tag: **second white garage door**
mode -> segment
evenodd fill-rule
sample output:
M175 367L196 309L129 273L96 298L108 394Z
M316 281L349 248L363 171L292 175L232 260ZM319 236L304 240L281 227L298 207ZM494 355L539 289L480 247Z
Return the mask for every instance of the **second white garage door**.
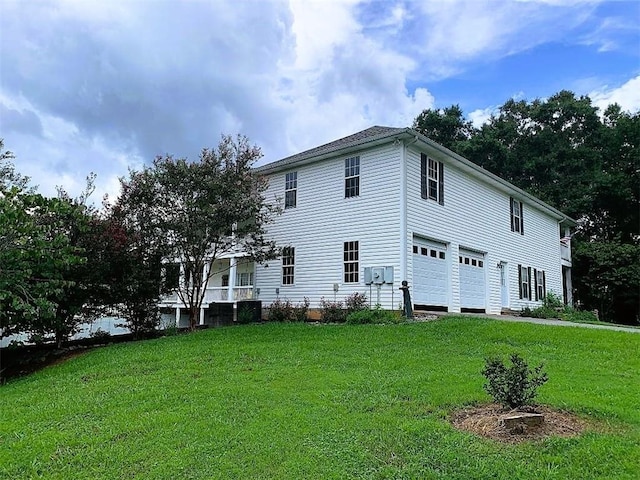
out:
M482 253L460 249L459 254L460 303L461 309L480 310L485 310L486 306L486 290L485 261Z
M447 250L445 244L440 243L414 237L413 248L413 303L417 305L428 306L446 307L448 304L448 299Z

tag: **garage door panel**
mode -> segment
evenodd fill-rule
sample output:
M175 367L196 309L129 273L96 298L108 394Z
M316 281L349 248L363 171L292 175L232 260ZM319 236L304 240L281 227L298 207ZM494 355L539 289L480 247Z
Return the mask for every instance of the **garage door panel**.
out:
M486 309L486 280L484 255L478 252L468 251L461 249L459 255L460 302L461 308L476 309Z
M447 306L448 278L448 271L446 259L446 245L421 239L414 238L413 253L413 299L414 303L422 305Z

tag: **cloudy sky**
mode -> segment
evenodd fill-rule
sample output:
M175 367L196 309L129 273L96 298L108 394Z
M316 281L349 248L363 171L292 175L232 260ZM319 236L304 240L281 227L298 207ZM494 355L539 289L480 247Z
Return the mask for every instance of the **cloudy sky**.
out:
M589 96L600 106L617 101L626 111L640 110L640 1L556 0L424 0L420 1L296 0L285 1L235 0L107 0L100 2L73 0L0 0L0 138L16 156L17 170L30 176L43 194L54 194L56 184L78 194L89 171L97 173L97 200L106 192L117 193L117 178L165 153L196 159L201 148L216 146L222 133L245 134L264 151L263 164L374 125L409 126L420 110L459 104L469 118L479 123L509 98L530 99L547 97L564 88Z

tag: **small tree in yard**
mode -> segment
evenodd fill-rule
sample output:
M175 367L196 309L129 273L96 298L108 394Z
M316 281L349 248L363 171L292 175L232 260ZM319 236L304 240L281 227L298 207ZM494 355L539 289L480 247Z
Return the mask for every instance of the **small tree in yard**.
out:
M242 251L253 261L261 261L275 257L277 253L276 245L265 238L264 226L278 210L265 203L263 194L267 186L265 180L253 172L251 166L262 156L259 147L249 145L247 137L239 136L235 139L224 135L216 149L203 149L198 162L189 162L185 159L175 159L171 156L157 157L151 166L139 172L131 171L129 179L121 181L122 193L115 207L125 215L128 225L138 230L148 241L151 248L162 254L163 258L182 262L184 273L176 292L183 304L188 308L191 328L195 327L200 309L204 299L206 286L213 273L211 266L216 259L227 253Z
M518 408L531 404L536 396L538 387L547 382L548 378L547 374L542 371L543 365L530 369L526 361L519 354L515 353L510 355L511 366L506 366L501 358L489 358L485 360L485 366L482 373L487 379L484 389L493 397L495 401L507 407Z

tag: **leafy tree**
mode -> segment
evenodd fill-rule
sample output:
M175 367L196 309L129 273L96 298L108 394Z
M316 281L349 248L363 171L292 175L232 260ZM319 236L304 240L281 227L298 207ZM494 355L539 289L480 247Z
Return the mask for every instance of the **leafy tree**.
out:
M101 273L104 283L101 293L107 313L123 318L126 326L133 334L136 339L154 333L159 323L159 305L160 296L168 291L168 285L162 281L161 273L162 263L162 256L152 239L142 234L140 230L128 224L123 210L109 207L101 218L95 220L94 241L109 260Z
M39 335L50 334L56 317L57 299L67 285L63 273L65 269L82 261L76 249L69 242L68 238L62 231L58 218L68 212L68 204L58 199L47 199L38 194L24 193L14 187L0 196L0 325L3 337L16 333L29 333Z
M476 130L470 121L466 120L459 105L454 105L441 110L427 109L420 113L414 121L412 128L418 131L434 141L458 153L462 154L466 149L467 142L476 134Z
M577 291L576 295L578 300L590 310L597 309L601 319L614 321L618 323L637 323L640 318L640 245L632 243L623 243L618 240L612 241L581 241L574 246L573 255L573 261Z
M464 153L469 159L533 194L573 217L578 217L589 208L589 190L593 187L594 177L601 164L602 154L602 124L598 116L597 108L591 105L591 100L587 97L576 98L572 92L562 91L545 100L537 99L531 102L508 100L469 143Z
M177 290L178 297L188 309L191 328L195 327L203 300L207 283L213 273L210 265L223 254L242 250L252 259L259 261L274 257L276 253L276 245L266 240L264 226L277 211L264 202L265 181L251 170L251 166L261 155L258 147L250 146L246 137L238 136L236 140L224 135L216 149L204 149L196 163L168 156L156 158L151 167L130 172L130 178L122 181L122 193L115 207L123 216L128 227L136 231L149 242L147 246L169 261L181 261L185 274Z
M28 186L29 178L21 175L15 171L15 167L11 161L14 157L13 153L4 149L4 144L3 139L0 139L0 192L5 192L15 186L19 191L26 190Z

